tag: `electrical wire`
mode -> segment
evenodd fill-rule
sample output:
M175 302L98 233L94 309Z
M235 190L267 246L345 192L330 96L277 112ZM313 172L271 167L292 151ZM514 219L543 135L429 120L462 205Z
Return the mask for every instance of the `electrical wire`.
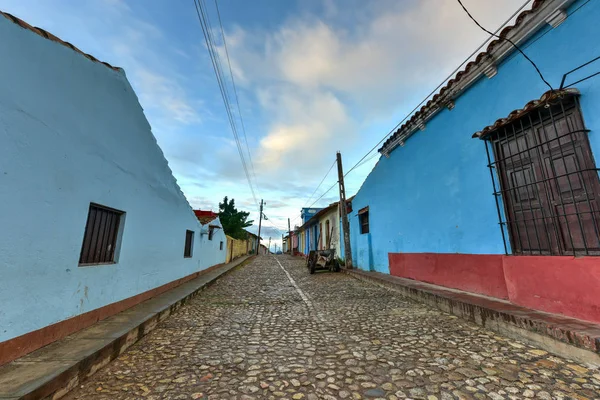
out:
M331 166L328 171L322 179L317 187L305 203L303 207L304 208L306 208L306 203L307 205L321 186L333 168L337 161L338 160L334 160L333 164Z
M480 28L487 33L501 40L504 40L508 42L517 50L530 62L537 72L542 81L549 87L552 92L554 92L553 88L550 84L544 77L542 73L539 68L534 61L530 59L522 49L510 39L506 37L502 37L496 34L491 32L482 26L472 15L464 5L461 0L457 0L457 1L465 12L474 23Z
M351 172L371 153L375 150L407 120L417 110L432 96L450 79L474 56L490 41L491 37L489 37L483 42L460 64L437 86L418 104L393 128L378 142L344 174L344 178ZM497 34L531 2L531 0L526 0L493 34Z
M255 202L258 206L256 195L244 156L236 126L231 109L231 105L224 79L220 58L215 49L214 40L212 33L212 29L208 15L205 11L203 0L194 0L195 9L202 29L217 81L227 114L229 122L244 171Z
M240 119L241 124L245 143L251 168L255 183L255 186L257 186L257 180L255 171L248 142L247 137L244 121L242 115L241 108L239 102L239 98L231 65L230 58L227 45L223 27L221 17L220 11L218 5L218 1L214 0L215 6L217 13L222 38L228 65L230 75L232 84L234 90L235 98L238 110L238 114Z

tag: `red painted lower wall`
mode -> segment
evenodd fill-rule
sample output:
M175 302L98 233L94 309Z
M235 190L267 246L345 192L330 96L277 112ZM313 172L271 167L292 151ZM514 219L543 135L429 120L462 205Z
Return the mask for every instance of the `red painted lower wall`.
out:
M595 257L521 256L505 256L504 261L504 268L508 289L510 301L514 303L528 308L566 315L579 319L600 322L600 257Z
M503 299L508 299L508 292L504 277L502 262L503 255L481 255L426 253L389 253L390 274L392 275L420 281Z
M460 254L412 253L389 253L390 275L412 279L437 285L509 300L514 304L536 310L565 315L576 318L600 323L600 257L519 256Z

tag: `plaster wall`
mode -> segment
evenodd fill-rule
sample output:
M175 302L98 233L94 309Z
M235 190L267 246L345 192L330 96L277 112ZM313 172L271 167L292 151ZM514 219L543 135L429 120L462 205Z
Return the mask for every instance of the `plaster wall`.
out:
M388 253L436 253L503 254L504 250L486 155L484 143L478 139L472 139L471 135L540 96L548 90L531 65L519 54L515 52L498 66L498 74L492 78L482 77L456 100L454 110L444 109L426 123L425 130L416 133L406 141L405 146L396 148L388 158L382 156L353 200L353 211L350 215L353 259L359 268L389 273ZM600 17L600 2L576 1L568 10L570 17L555 29L547 25L522 45L529 57L534 60L554 87L558 87L564 73L600 54L600 26L597 22ZM600 76L575 85L581 92L580 102L592 149L596 155L600 152L600 115L597 111L600 100ZM358 224L357 211L369 205L370 233L361 235ZM568 83L597 71L597 63L568 78Z
M191 274L223 260L201 239L199 223L174 178L166 160L153 135L136 96L124 73L112 70L100 63L92 61L64 46L41 37L16 25L4 18L0 19L0 122L0 268L0 342L136 295ZM124 211L122 240L116 264L80 267L78 264L90 201ZM194 230L193 257L184 259L185 230Z

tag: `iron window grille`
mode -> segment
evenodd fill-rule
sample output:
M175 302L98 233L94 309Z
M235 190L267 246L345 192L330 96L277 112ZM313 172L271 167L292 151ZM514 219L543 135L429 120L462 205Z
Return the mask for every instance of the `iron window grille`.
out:
M194 231L188 230L186 230L185 242L184 251L184 257L187 258L191 258L192 256L193 251L193 247Z
M366 207L360 210L359 210L358 214L361 234L365 234L369 233L369 211L368 207Z
M498 123L479 138L484 139L499 221L506 254L509 254L509 244L513 255L600 255L600 185L597 168L592 153L577 98L573 92L551 94L550 100L540 101L519 112L516 118L509 117L502 123Z
M124 212L96 204L90 203L81 251L80 255L79 264L84 265L111 264L115 262L115 255L120 225L121 218Z

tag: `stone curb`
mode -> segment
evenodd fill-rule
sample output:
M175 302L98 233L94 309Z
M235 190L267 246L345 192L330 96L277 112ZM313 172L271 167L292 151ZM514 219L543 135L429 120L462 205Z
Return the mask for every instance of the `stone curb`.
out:
M426 283L375 272L341 269L347 274L357 279L375 284L420 302L475 323L488 329L518 340L524 341L560 356L594 366L600 366L600 325L563 316L536 311L517 306L509 302L438 286Z
M91 326L0 367L0 400L57 399L64 396L83 381L105 366L154 329L157 325L206 288L228 273L252 260L255 256L247 256L200 275L194 279Z

